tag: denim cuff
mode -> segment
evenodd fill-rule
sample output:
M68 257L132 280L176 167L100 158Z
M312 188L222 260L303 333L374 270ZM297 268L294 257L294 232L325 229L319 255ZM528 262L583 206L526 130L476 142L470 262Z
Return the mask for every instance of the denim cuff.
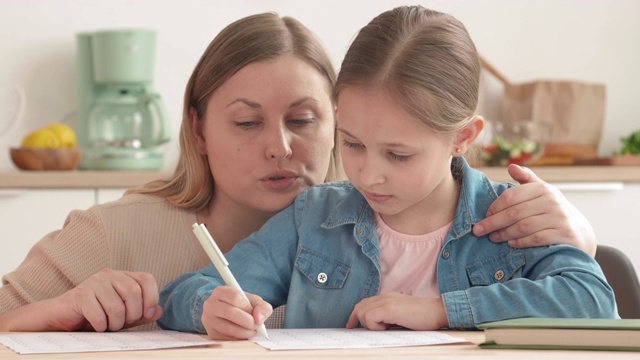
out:
M449 323L449 327L452 329L468 329L476 327L471 306L466 291L462 290L458 290L442 294L442 300L443 300Z
M192 308L190 312L191 317L192 327L196 332L204 334L207 333L202 323L203 305L206 300L211 296L213 290L208 290L196 295L195 301Z

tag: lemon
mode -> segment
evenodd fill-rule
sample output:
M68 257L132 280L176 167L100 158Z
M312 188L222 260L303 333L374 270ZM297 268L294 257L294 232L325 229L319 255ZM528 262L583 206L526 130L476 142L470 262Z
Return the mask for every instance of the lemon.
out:
M61 147L61 141L53 130L47 129L46 128L42 129L36 130L30 133L24 138L22 143L22 147L27 148L56 148Z
M55 133L58 138L60 142L60 147L69 148L76 148L76 136L75 132L69 125L62 123L52 123L44 128L51 130Z

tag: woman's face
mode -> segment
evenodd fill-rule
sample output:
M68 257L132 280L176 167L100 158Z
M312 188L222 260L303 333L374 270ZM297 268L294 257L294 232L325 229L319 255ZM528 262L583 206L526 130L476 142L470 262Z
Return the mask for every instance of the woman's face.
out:
M204 121L198 123L192 114L193 127L201 154L206 154L216 184L214 199L219 205L232 207L241 206L250 211L276 212L291 204L298 194L312 185L322 183L327 175L331 151L334 145L334 108L331 101L330 84L316 69L294 56L283 56L274 60L252 63L237 72L213 94L209 100Z

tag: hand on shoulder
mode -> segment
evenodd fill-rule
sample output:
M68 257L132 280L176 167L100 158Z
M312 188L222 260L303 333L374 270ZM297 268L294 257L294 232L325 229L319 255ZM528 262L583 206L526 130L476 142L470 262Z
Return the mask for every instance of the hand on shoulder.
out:
M476 236L482 236L488 234L491 240L495 242L508 241L511 246L519 248L557 244L568 244L581 249L594 256L596 247L595 234L590 224L581 212L572 205L558 189L537 177L530 169L516 165L510 165L508 169L509 173L520 185L507 190L489 207L486 218L475 225L473 231Z

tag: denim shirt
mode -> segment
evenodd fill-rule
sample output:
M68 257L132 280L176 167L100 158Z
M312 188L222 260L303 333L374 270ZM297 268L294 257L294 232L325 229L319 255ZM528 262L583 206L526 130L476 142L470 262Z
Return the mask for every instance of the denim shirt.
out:
M355 305L361 300L378 294L380 283L379 242L373 212L363 197L348 181L315 186L300 194L291 205L273 217L258 231L237 244L227 255L230 269L245 292L259 295L275 307L287 303L284 328L344 328ZM450 329L470 329L486 322L523 317L569 317L618 318L614 295L599 266L590 255L572 246L556 245L522 249L511 248L507 243L492 243L487 236L475 237L471 231L474 224L485 217L487 209L500 194L513 184L491 182L485 175L469 166L464 159L458 158L452 162L452 172L461 185L456 214L438 259L437 274L440 291L446 310ZM200 271L182 275L161 291L160 301L165 313L158 322L161 327L175 330L205 333L201 320L203 305L215 287L224 283L214 266L210 265Z

